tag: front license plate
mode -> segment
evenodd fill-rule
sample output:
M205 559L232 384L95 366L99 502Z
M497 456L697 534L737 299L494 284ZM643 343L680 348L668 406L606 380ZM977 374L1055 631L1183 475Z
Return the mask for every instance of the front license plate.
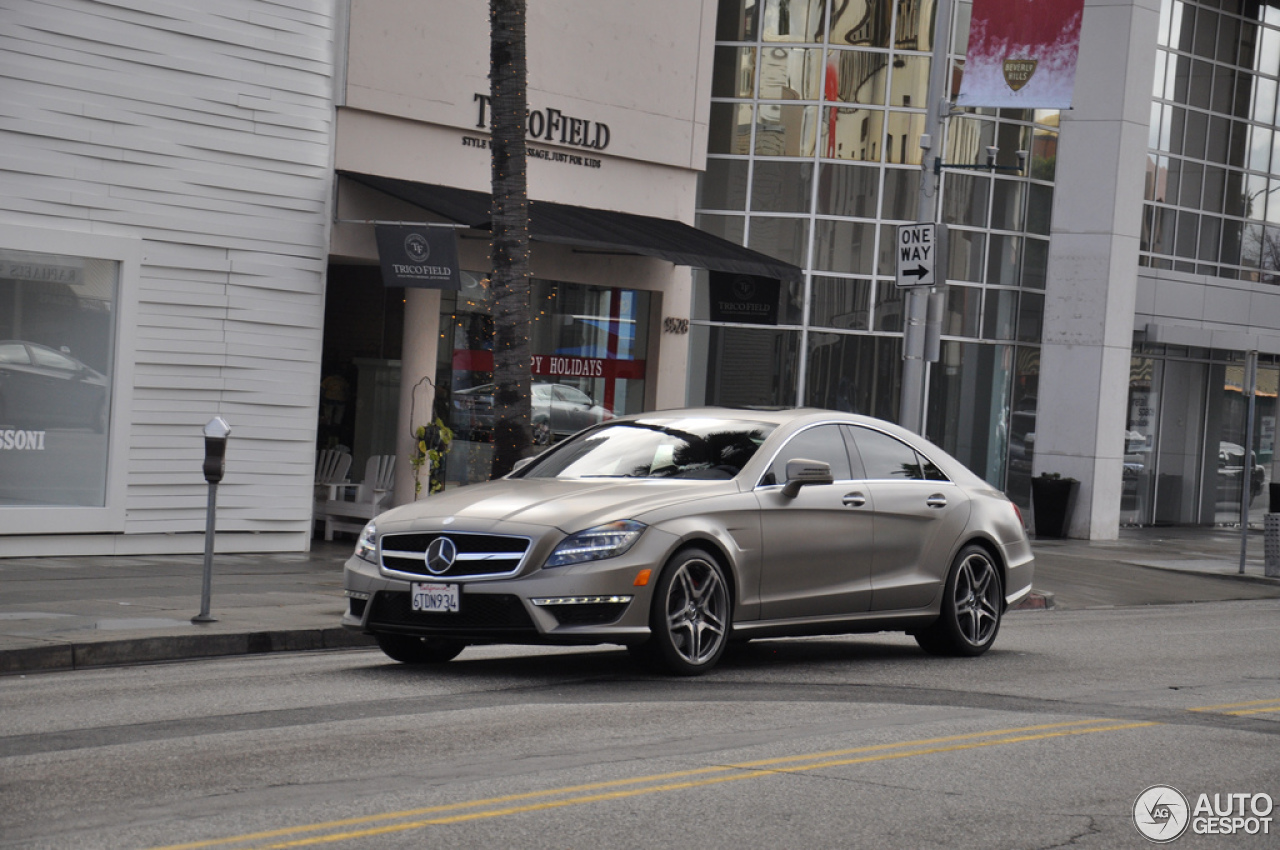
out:
M459 585L439 583L413 583L411 589L411 607L412 611L435 612L459 612L460 589Z

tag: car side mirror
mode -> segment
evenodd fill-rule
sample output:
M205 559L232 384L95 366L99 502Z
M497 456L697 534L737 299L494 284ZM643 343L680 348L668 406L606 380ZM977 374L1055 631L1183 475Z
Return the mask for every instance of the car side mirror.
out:
M812 485L833 484L834 480L830 465L824 462L799 458L786 461L786 482L781 493L788 498L795 498L802 487Z

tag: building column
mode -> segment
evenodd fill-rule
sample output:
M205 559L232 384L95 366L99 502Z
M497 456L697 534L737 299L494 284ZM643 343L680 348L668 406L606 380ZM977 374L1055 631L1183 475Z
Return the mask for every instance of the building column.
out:
M416 445L412 435L415 429L432 421L436 394L434 386L440 330L441 292L435 289L405 288L405 301L399 413L395 442L396 448L394 502L397 506L414 501L414 479L410 458ZM421 473L422 497L429 493L428 474L425 465ZM431 380L423 383L424 376Z
M1086 0L1073 110L1062 112L1045 310L1033 475L1051 471L1081 481L1068 535L1078 539L1113 539L1118 536L1128 392L1149 125L1160 0Z

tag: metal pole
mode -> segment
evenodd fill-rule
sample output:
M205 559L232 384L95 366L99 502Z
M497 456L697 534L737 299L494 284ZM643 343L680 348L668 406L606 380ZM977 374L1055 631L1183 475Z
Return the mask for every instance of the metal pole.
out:
M200 614L192 618L192 623L210 623L218 621L210 615L211 599L211 583L215 530L217 484L212 482L208 484L208 492L203 571L201 606Z
M1247 397L1246 431L1241 480L1242 487L1240 516L1241 520L1241 548L1239 566L1239 574L1244 575L1246 568L1249 515L1254 464L1253 459L1254 423L1256 400L1256 390L1258 351L1249 351L1247 355L1243 388Z
M949 50L952 25L952 0L938 0L933 34L932 55L927 101L930 110L926 127L929 144L925 145L922 138L922 163L918 201L918 222L934 222L938 219L937 198L939 178L934 172L933 159L941 155L944 131L950 110ZM927 318L929 293L926 288L912 287L906 291L900 424L918 434L924 431L925 351L925 329ZM945 282L946 268L937 270L938 279Z

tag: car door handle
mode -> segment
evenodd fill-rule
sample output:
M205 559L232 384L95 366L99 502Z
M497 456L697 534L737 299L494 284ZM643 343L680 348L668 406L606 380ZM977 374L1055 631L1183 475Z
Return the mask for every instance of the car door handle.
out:
M860 507L866 504L866 498L861 492L853 492L845 495L842 499L843 505L851 507Z
M934 494L926 499L926 505L931 508L942 508L946 506L947 502L945 497L941 494Z

